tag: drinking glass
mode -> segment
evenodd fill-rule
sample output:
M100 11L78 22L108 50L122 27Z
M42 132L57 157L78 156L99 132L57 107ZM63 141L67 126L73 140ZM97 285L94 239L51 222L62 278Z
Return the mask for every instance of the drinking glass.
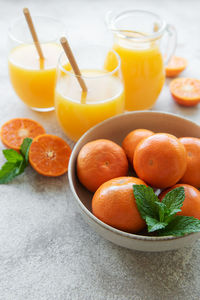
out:
M69 138L76 141L90 128L100 122L106 119L124 112L124 92L123 83L121 78L120 65L120 56L113 50L110 51L110 55L115 59L115 63L114 67L107 68L105 65L105 60L108 52L108 48L97 45L86 45L73 49L73 52L88 90L87 94L83 93L77 79L77 77L72 70L68 60L64 52L61 55L58 62L57 75L57 80L55 96L55 105L57 118L62 129Z
M29 107L34 110L43 112L54 110L54 95L56 76L56 69L59 56L62 50L59 41L60 36L63 34L64 26L60 20L46 16L33 16L33 21L41 46L44 55L44 59L40 59L33 42L32 37L25 19L25 17L17 18L9 28L9 51L8 64L10 80L15 91L19 98Z

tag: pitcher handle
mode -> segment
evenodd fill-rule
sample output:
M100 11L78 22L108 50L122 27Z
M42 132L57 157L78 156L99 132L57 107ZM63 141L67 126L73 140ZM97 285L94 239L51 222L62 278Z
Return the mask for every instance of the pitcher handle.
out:
M166 30L168 34L169 38L168 36L167 50L165 56L164 54L165 59L164 60L164 64L167 65L174 53L176 48L177 42L177 35L176 30L174 26L170 24L168 24L166 28Z

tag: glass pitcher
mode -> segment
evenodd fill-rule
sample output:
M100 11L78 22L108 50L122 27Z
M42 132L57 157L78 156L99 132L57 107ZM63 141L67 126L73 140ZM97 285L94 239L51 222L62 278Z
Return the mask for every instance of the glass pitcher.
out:
M164 65L167 64L174 52L176 45L176 32L173 26L168 24L157 15L148 11L136 10L128 10L117 14L110 12L107 15L106 20L108 28L111 30L114 36L114 41L113 48L119 55L121 59L121 65L125 89L125 107L127 111L148 109L152 108L160 93L164 84L165 78L165 72ZM111 54L108 54L106 62L107 69L111 68L116 63ZM167 43L161 43L162 38L165 37L167 32L168 36ZM161 50L161 46L165 48L164 54Z

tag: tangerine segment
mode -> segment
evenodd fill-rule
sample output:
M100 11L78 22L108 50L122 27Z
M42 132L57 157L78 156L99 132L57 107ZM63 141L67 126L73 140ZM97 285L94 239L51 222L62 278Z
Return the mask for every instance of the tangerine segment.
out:
M138 184L147 185L141 179L133 177L118 177L110 180L101 185L95 193L92 200L92 210L93 214L103 222L120 230L131 232L135 233L140 231L145 228L145 221L142 219L138 210L133 191L133 185Z
M178 79L174 79L170 84L170 90L173 97L176 102L181 105L186 106L194 106L198 104L200 100L200 80L189 78L176 78Z
M34 139L30 147L29 156L29 161L32 167L39 173L45 176L55 177L62 175L67 172L69 159L71 153L71 149L65 141L59 137L52 135L48 134L40 135Z
M168 77L174 77L181 73L187 66L187 64L188 64L186 59L181 57L173 56L169 62L166 68L165 69L167 78Z
M117 144L109 140L103 139L99 139L88 143L83 146L78 155L77 162L77 174L80 181L89 191L94 192L98 189L99 186L110 179L122 176L126 176L128 172L128 161L125 154L124 150Z
M133 162L133 158L135 150L136 147L139 142L143 139L154 134L152 131L145 129L137 129L132 131L124 138L124 139L122 143L122 147L124 150L130 163L132 164Z
M198 188L200 187L200 140L199 138L189 137L184 137L179 139L180 141L184 146L186 150L187 154L187 167L185 172L183 176L180 181L180 182L184 183L189 184Z
M184 187L185 197L183 204L183 205L181 208L181 212L178 212L177 215L189 216L194 217L200 219L200 192L194 187L190 185L186 184L177 184L168 189L163 191L159 196L159 198L162 202L162 200L166 194L167 193L175 188L180 187Z
M20 150L20 147L24 139L25 138L29 137L30 138L34 138L39 135L44 134L45 132L44 128L37 122L33 120L26 118L16 118L8 121L1 127L1 134L0 132L2 143L6 146L15 150Z
M145 181L148 184L154 187L161 188L166 188L171 186L177 183L181 178L185 172L187 164L187 158L186 151L184 147L178 139L174 136L170 134L162 133L158 133L146 138L139 143L136 148L133 161L134 167L138 177Z

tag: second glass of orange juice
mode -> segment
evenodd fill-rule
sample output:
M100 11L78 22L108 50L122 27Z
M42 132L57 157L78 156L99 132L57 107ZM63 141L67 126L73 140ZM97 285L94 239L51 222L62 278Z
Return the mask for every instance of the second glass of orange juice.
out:
M54 109L54 95L56 75L56 69L59 56L62 50L59 42L59 38L64 29L64 25L58 20L54 18L42 16L35 16L33 20L41 46L45 58L40 60L24 17L17 19L12 25L9 30L9 50L8 64L10 79L13 87L16 93L25 104L34 110L39 111L49 111Z
M176 45L176 34L173 26L165 24L165 21L155 14L147 11L137 10L131 10L115 14L110 12L107 16L107 21L109 29L112 31L114 38L113 48L120 56L125 89L125 106L127 111L148 109L152 107L157 99L164 84L165 74L163 54L160 49L161 43L161 39L165 32L169 34L169 38L165 58L166 62L173 53ZM106 63L108 68L112 67L116 63L114 58L109 52Z
M87 46L81 46L74 50L75 57L81 71L82 77L86 84L88 91L86 95L83 94L78 82L76 76L72 70L66 57L65 52L61 54L58 65L56 90L55 95L55 103L57 118L63 130L69 138L76 141L91 127L108 118L124 112L124 90L120 72L120 59L118 55L114 50L112 54L115 59L115 66L108 69L105 66L105 61L107 53L107 48L93 45L94 46L89 45Z

